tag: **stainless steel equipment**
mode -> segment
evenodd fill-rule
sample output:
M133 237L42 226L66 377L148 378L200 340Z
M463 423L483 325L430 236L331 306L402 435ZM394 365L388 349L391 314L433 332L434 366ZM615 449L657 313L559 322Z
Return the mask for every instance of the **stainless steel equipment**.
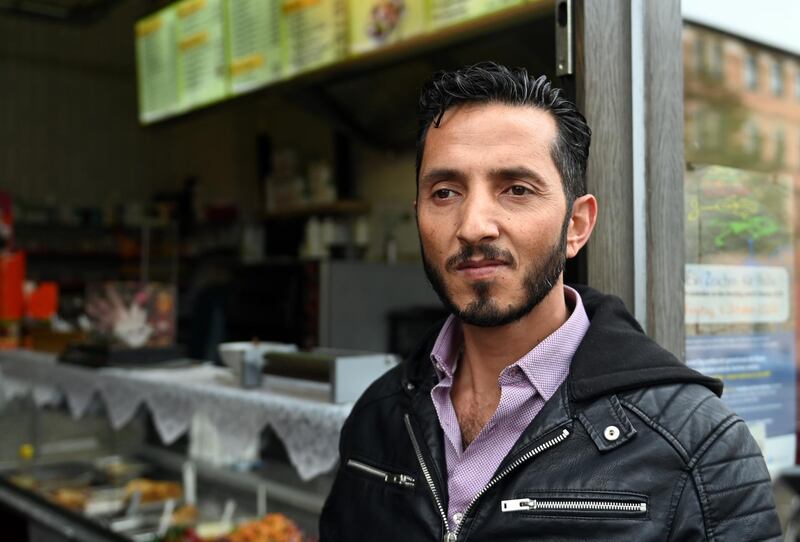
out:
M396 364L397 358L390 354L363 352L350 350L327 348L319 348L309 352L270 352L265 354L264 374L307 380L330 384L329 401L336 403L354 402L371 383Z

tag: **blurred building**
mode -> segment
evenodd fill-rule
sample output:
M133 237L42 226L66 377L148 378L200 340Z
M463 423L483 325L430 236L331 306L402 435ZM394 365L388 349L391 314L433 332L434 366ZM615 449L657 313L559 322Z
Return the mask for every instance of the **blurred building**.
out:
M683 54L685 86L685 126L686 158L689 162L700 161L774 171L794 172L800 169L800 59L791 53L695 23L686 22L683 34Z

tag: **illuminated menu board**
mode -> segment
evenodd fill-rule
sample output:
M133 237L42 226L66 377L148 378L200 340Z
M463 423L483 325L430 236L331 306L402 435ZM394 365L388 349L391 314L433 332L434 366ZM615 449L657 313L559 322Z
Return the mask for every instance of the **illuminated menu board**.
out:
M217 101L226 97L228 93L227 63L223 30L223 0L184 0L177 4L176 12L177 20L177 65L180 101L183 108L189 109Z
M424 33L426 26L426 18L427 4L426 0L350 0L348 8L349 26L349 43L351 53L359 53L373 50Z
M144 123L152 122L179 112L180 108L176 65L175 12L172 6L139 21L135 26L137 67L138 73L140 121Z
M140 122L146 124L265 86L344 59L348 54L355 55L525 2L525 0L182 0L136 22L135 27Z
M506 8L524 3L524 0L429 0L429 27L433 30L485 15Z
M276 0L227 0L227 27L228 49L230 53L229 72L232 94L238 94L263 86L282 77L281 42L281 3Z
M282 0L282 27L285 37L285 47L284 51L285 67L288 76L337 61L345 57L347 50L347 35L346 0Z

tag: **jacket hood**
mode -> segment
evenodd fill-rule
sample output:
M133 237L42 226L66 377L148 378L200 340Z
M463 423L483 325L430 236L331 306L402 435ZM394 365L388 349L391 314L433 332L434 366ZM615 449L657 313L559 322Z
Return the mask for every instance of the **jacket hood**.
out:
M690 368L672 354L645 335L638 323L618 297L601 293L589 287L570 285L579 292L591 324L572 360L566 383L571 398L576 401L583 401L604 395L659 385L685 383L695 383L706 387L718 396L722 395L723 385L720 380L704 375ZM430 353L443 322L432 328L413 355L406 361L403 381L419 382L431 376L433 368L430 358Z
M615 393L648 386L682 383L696 383L706 387L718 396L722 395L723 385L720 380L704 375L692 369L644 334L640 326L618 297L604 294L584 286L573 286L581 296L591 324L574 356L567 381L572 398L579 401L610 393Z

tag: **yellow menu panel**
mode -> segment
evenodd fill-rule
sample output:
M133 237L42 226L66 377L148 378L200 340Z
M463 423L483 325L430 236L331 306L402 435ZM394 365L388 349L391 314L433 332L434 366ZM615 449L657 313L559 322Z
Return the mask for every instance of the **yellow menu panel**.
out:
M523 4L526 0L429 0L429 24L431 29L437 29L481 16L513 6Z
M291 75L310 70L336 61L346 56L347 44L347 0L282 0L281 27L285 38L284 55L286 75Z
M359 53L376 49L381 47L426 32L426 0L350 0L348 5L349 11L349 45L351 53Z

